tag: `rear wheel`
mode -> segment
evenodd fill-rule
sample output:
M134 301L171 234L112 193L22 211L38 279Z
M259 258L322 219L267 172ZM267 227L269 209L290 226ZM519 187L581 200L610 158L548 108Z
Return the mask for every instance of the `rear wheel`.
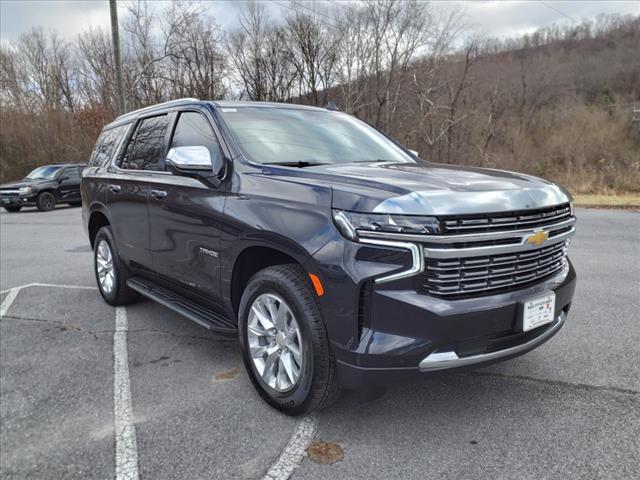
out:
M115 249L115 244L112 233L109 227L105 226L100 229L96 236L94 244L94 267L97 284L101 294L105 301L113 306L125 305L137 300L138 294L125 284L130 277L127 267L119 258Z
M56 203L55 198L53 194L49 192L43 192L38 195L36 201L36 205L39 211L49 211L54 209Z
M21 205L14 206L6 205L3 208L8 212L15 213L20 211L22 207Z
M266 268L252 277L243 294L240 306L239 321L239 334L244 363L254 385L262 397L272 406L289 414L309 412L327 405L339 395L335 375L335 361L330 349L326 329L311 286L302 268L295 265L281 265Z

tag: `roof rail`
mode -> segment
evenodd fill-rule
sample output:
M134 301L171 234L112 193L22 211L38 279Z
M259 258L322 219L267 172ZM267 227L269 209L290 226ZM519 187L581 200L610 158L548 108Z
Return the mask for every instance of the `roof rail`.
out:
M135 110L126 113L120 116L119 118L131 115L136 115L142 113L146 111L151 110L162 107L167 107L172 105L181 103L189 101L200 101L196 98L187 97L187 98L176 99L153 105L152 105Z

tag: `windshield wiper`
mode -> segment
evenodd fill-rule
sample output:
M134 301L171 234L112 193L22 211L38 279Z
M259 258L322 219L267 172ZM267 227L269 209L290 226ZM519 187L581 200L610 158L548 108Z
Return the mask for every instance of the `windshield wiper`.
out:
M271 162L263 164L265 165L290 166L292 167L303 168L313 166L326 165L330 165L330 163L323 162L303 161L297 161L295 162Z

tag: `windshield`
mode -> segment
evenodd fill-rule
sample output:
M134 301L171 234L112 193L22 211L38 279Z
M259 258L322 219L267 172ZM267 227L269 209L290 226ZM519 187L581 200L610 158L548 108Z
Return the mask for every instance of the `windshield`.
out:
M53 179L61 167L57 166L43 166L45 167L40 167L32 171L26 178L31 179Z
M390 140L369 125L346 114L326 111L279 108L240 107L238 108L220 108L222 115L239 145L245 154L252 162L264 164L286 164L302 166L306 164L336 164L358 162L385 161L394 162L415 162L412 158Z

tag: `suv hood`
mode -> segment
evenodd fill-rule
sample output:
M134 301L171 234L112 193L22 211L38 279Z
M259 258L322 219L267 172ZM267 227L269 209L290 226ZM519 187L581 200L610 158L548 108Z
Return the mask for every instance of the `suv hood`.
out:
M53 180L37 179L32 180L30 179L22 179L22 180L1 184L0 187L2 189L17 189L21 187L30 186L36 186L40 184L49 183Z
M321 182L330 184L333 189L333 208L362 212L395 213L430 215L451 215L510 211L545 207L568 202L573 199L565 189L548 181L536 177L498 170L425 163L367 163L311 167L300 171Z

